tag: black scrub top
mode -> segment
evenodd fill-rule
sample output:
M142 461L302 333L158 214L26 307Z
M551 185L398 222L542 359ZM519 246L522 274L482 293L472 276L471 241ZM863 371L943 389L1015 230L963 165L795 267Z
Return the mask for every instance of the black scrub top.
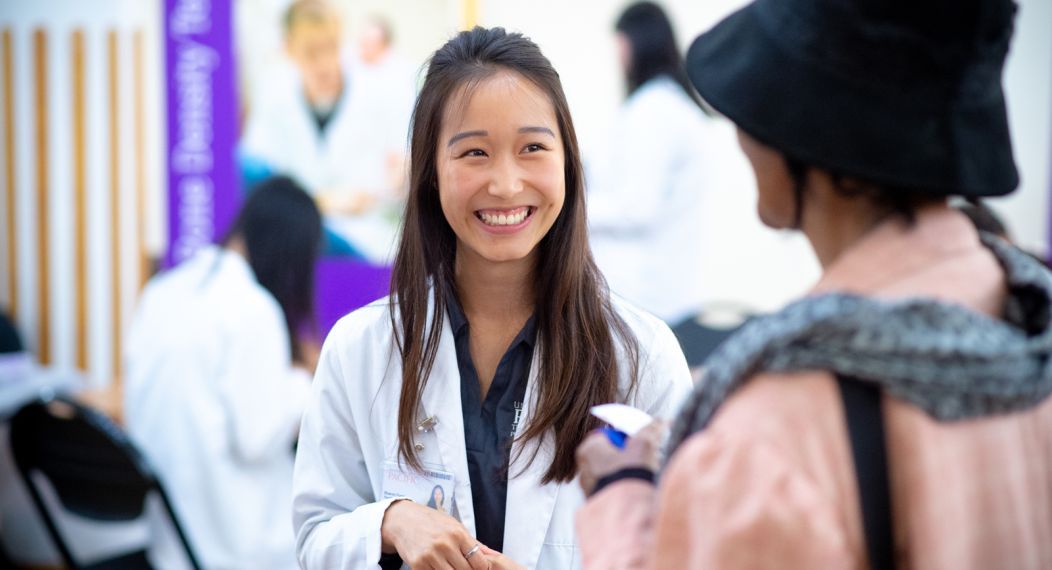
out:
M450 294L447 302L449 318L454 337L461 382L461 397L468 468L471 486L477 540L494 550L503 551L508 473L511 443L522 412L536 336L534 316L530 318L509 346L499 363L486 398L482 402L479 379L469 350L469 324L456 298Z

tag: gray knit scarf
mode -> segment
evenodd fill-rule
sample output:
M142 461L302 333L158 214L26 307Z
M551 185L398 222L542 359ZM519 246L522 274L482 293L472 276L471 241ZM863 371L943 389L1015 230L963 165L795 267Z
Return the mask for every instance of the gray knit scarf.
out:
M1052 275L1041 263L996 237L984 234L981 242L993 252L1006 272L1008 296L1001 321L955 305L923 299L888 302L847 294L829 294L807 298L791 304L779 313L751 321L714 352L706 364L706 373L684 405L672 428L668 450L675 450L688 436L707 427L719 406L756 373L822 370L879 384L889 393L919 407L939 421L959 420L1029 409L1052 393L1052 330L1049 319L1052 306Z

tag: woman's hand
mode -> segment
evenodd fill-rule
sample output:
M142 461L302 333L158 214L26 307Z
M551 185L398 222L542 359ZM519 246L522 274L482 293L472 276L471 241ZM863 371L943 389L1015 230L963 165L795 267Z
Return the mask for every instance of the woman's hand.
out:
M526 570L525 567L519 564L501 553L494 550L483 545L482 552L489 562L491 570Z
M478 542L459 521L442 512L407 500L393 502L386 510L381 528L382 552L397 552L404 562L414 569L426 569L487 570L492 566L481 550L469 557L465 556Z
M624 449L619 449L612 444L604 433L597 431L587 436L576 451L576 456L580 485L587 496L591 493L599 479L626 468L645 468L656 471L659 466L659 455L662 442L665 436L666 424L660 421L653 421L634 436L628 438Z

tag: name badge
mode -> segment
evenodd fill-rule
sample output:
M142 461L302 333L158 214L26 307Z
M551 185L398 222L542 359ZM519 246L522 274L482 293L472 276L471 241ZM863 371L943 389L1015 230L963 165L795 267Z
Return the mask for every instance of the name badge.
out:
M406 497L419 504L427 506L448 514L451 510L455 480L454 475L450 472L432 468L425 465L423 471L417 471L393 461L384 461L383 495L385 499L397 497Z

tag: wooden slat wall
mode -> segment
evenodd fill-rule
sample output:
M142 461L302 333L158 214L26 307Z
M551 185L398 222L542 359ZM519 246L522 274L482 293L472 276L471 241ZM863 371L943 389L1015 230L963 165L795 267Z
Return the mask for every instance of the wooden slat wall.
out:
M2 34L2 64L4 129L3 137L5 168L6 225L7 259L8 265L6 269L8 293L8 304L6 308L13 319L17 316L19 299L18 292L18 255L16 246L17 222L16 214L17 200L15 149L15 131L16 127L14 110L13 67L13 48L12 33L10 29L3 29Z
M119 54L118 34L114 29L107 32L107 75L108 79L110 151L109 162L110 186L110 217L112 230L111 243L112 293L111 300L112 335L111 339L113 376L118 379L121 374L122 301L121 296L121 234L120 225L121 215L120 192L120 139Z
M76 30L72 32L71 45L72 72L73 162L74 222L74 248L75 334L75 360L77 368L81 370L88 370L87 326L88 314L88 251L87 212L86 117L85 55L85 35L83 30Z
M40 364L85 372L90 386L102 388L120 379L123 334L139 290L151 273L152 218L163 221L163 215L150 216L152 203L163 206L163 102L153 99L163 95L163 71L152 64L163 60L163 2L69 2L65 0L32 0L0 20L0 309L14 318L28 349Z
M49 178L51 165L49 159L48 71L47 57L48 53L48 35L44 29L36 29L33 34L33 68L34 72L36 179L35 191L37 200L37 227L38 277L37 285L38 297L37 327L38 335L37 352L41 364L47 365L51 363L51 350L50 335L51 313L50 244Z
M138 285L141 290L151 274L150 259L147 243L146 230L147 209L146 152L145 87L145 70L144 65L145 39L143 30L135 30L133 37L133 59L135 158L135 185L137 209L137 233L139 273Z

